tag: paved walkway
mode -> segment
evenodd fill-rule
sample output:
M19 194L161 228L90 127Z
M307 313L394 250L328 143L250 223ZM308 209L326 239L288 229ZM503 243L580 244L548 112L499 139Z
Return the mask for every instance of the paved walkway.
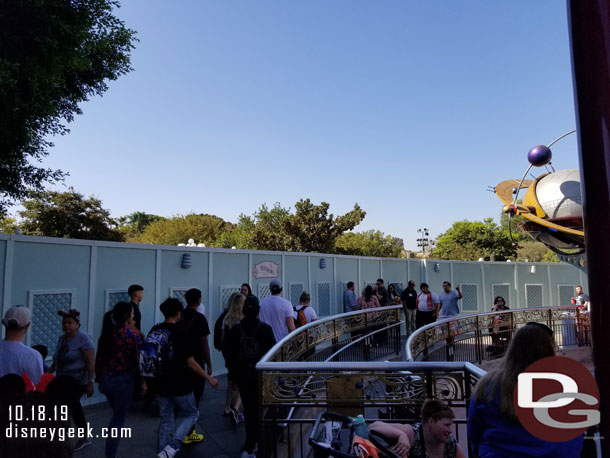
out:
M198 444L184 446L178 454L176 458L232 458L239 457L245 436L245 431L243 423L234 428L228 417L223 415L224 403L227 384L226 376L219 376L220 384L218 389L214 390L207 385L201 402L197 430L205 435L205 440ZM154 457L158 453L157 446L157 434L159 423L159 417L152 416L143 401L133 405L125 427L131 428L132 437L121 440L118 451L119 457L138 458ZM111 416L111 409L106 402L85 407L85 414L94 434L99 434L101 428L106 427ZM92 445L74 453L74 458L104 458L104 451L105 439L94 437Z

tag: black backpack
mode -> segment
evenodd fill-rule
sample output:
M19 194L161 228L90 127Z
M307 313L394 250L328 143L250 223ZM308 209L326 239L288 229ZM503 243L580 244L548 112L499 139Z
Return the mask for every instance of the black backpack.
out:
M247 335L242 321L239 326L240 334L240 340L238 360L238 369L241 374L251 377L255 377L256 373L255 369L256 365L263 355L257 338L257 333L261 325L260 321L256 326L252 334Z

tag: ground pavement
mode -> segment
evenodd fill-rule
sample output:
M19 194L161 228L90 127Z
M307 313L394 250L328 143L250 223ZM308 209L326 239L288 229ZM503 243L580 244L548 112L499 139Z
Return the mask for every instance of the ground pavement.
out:
M245 431L243 423L236 427L232 426L228 416L223 415L225 395L227 384L226 376L218 376L220 383L219 389L213 390L207 384L200 405L200 414L197 424L197 431L205 435L205 440L198 444L184 446L175 458L232 458L239 457L245 436ZM121 439L118 451L118 457L143 458L154 457L158 453L157 446L157 434L159 423L159 417L153 417L144 402L139 402L132 407L125 426L132 429L132 438ZM111 416L111 409L106 402L85 407L86 418L93 430L94 434L99 433L102 427L106 427ZM92 445L74 453L74 458L104 458L104 451L105 439L94 437Z

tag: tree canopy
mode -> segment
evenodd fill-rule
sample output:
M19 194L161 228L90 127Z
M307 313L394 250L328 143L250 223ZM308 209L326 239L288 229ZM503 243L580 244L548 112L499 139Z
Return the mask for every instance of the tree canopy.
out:
M357 233L349 232L343 234L338 237L335 244L335 249L333 252L340 254L379 257L401 257L404 246L403 239L386 235L382 231L369 230L369 231Z
M22 203L24 210L18 212L22 219L20 226L24 234L32 235L81 239L116 241L123 241L123 237L118 228L117 222L110 217L109 211L103 208L101 200L92 196L86 199L82 195L71 188L66 192L57 192L53 191L32 193Z
M112 14L118 2L110 0L18 0L0 0L0 155L0 214L4 214L12 201L26 198L28 191L42 191L45 183L63 179L66 173L36 165L47 155L52 144L49 139L55 135L68 133L65 122L71 122L76 114L81 114L80 104L93 96L101 95L108 89L107 82L131 71L130 54L136 40L134 32Z
M488 218L483 221L459 221L454 223L445 233L440 235L436 243L436 248L433 253L433 257L441 259L464 260L477 260L481 258L488 260L494 257L498 262L516 257L517 248L510 239L508 232L497 225L492 218Z
M197 243L204 243L208 246L214 246L217 239L223 232L230 231L233 225L214 215L204 214L190 214L185 216L177 216L170 218L165 218L154 221L147 225L142 233L128 240L131 242L157 244L172 245L177 245L180 243L185 243L191 238Z

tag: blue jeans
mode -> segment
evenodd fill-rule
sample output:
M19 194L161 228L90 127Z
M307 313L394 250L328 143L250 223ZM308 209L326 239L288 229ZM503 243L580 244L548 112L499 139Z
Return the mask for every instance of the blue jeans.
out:
M121 375L109 376L103 375L101 383L101 388L108 401L112 409L113 414L108 425L109 431L113 428L122 428L124 424L131 406L134 388L134 373ZM116 458L118 446L120 439L107 437L105 447L105 454L107 458Z
M182 441L191 430L199 416L199 412L196 406L193 392L186 395L165 397L166 396L159 396L159 400L161 417L158 436L159 451L161 451L168 445L177 450L181 447ZM174 433L172 439L169 437L172 432ZM173 413L177 407L177 415Z

